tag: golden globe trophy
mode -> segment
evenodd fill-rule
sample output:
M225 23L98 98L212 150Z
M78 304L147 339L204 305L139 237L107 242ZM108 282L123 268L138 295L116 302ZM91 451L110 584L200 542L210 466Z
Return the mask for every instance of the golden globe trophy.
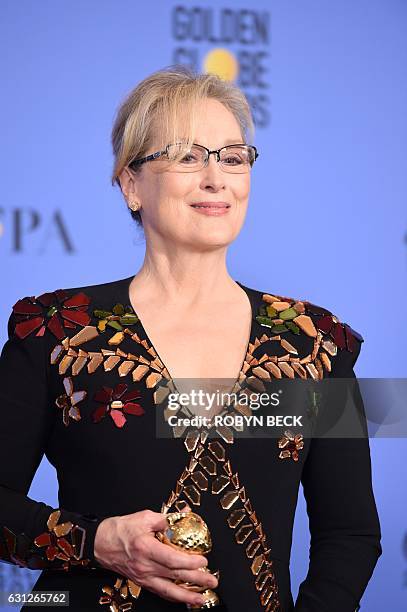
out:
M167 529L163 531L156 532L156 537L163 543L178 549L194 554L205 554L211 551L212 545L212 541L208 527L201 517L193 511L187 512L177 512L169 513L165 515L169 525ZM177 579L174 583L189 590L201 593L205 599L205 603L201 605L186 604L187 609L194 610L203 610L216 607L220 605L220 601L218 595L211 589L207 587L184 581ZM219 571L211 572L206 566L198 569L211 573L218 579L219 577Z

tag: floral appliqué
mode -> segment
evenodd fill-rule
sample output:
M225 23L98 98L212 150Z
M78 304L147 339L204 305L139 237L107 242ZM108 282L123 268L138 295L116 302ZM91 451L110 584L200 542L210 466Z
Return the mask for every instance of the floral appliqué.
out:
M299 456L298 451L304 447L303 434L295 434L290 430L286 430L283 436L279 439L278 443L278 447L283 450L280 451L279 458L283 459L291 457L294 461L298 461Z
M21 299L16 302L13 307L13 312L16 320L15 333L22 340L35 331L37 336L43 336L47 328L59 341L66 336L65 329L88 325L90 321L90 316L86 311L90 302L90 298L85 294L81 292L69 297L67 292L63 290L55 290L57 291L44 293L36 298L34 296Z
M63 384L66 392L57 397L55 403L63 412L63 422L65 426L69 425L71 419L78 421L82 418L77 404L85 398L87 394L87 390L74 391L73 381L71 377L64 377Z
M69 569L69 564L74 565L87 565L90 559L81 559L82 555L85 537L85 530L69 521L59 524L58 523L61 513L59 509L51 513L47 522L48 531L41 534L34 539L34 544L38 547L46 547L45 553L48 560L53 561L57 558L66 562L62 568ZM71 542L66 538L69 534Z
M99 604L104 605L110 605L109 610L115 612L130 612L133 608L133 600L138 598L141 590L141 587L129 579L127 578L117 577L117 578L113 587L106 585L102 587L102 592L104 593L99 600Z
M107 326L117 331L123 331L124 327L131 325L133 325L139 321L138 317L131 306L126 306L126 309L121 303L117 303L110 311L99 309L95 309L93 312L94 316L99 319L97 325L97 329L101 332L105 331Z
M144 414L144 410L140 404L134 401L141 398L141 393L136 389L132 389L128 390L127 384L119 383L114 388L103 386L101 390L95 393L94 398L97 401L102 403L92 414L93 421L96 423L100 422L106 415L110 415L115 425L120 428L124 426L126 422L126 418L125 414L140 416Z
M263 304L259 307L256 319L262 326L270 327L273 333L283 333L290 330L298 335L301 330L311 337L315 337L318 330L325 335L329 335L339 349L346 349L352 353L356 347L356 339L363 342L363 337L346 323L342 323L328 310L304 300L295 300L290 298L268 294L263 294ZM311 318L310 314L315 315L315 319Z
M17 534L5 526L3 528L4 545L0 542L1 559L9 560L19 566L34 569L42 569L52 567L52 569L68 571L72 565L88 566L91 560L83 558L83 553L86 534L85 529L68 521L57 525L61 514L61 510L54 510L49 516L47 523L48 532L42 533L33 540L23 533Z

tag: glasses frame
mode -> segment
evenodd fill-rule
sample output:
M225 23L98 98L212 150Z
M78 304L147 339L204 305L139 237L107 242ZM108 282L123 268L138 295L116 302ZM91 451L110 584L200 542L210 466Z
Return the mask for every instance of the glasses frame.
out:
M243 146L254 150L254 158L250 165L252 168L254 163L259 156L257 149L254 145L248 145L245 143L239 143L227 145L216 150L210 150L206 147L197 143L193 143L192 146L197 146L206 151L206 158L202 167L197 170L189 170L184 172L195 172L200 170L208 165L210 154L216 154L216 160L219 164L220 160L220 155L221 151L238 146ZM185 144L182 142L178 142L174 143L168 144L164 150L156 152L145 157L133 160L128 164L129 169L133 166L140 165L148 161L152 161L164 155L168 155L168 148L176 144ZM227 169L223 171L228 172Z

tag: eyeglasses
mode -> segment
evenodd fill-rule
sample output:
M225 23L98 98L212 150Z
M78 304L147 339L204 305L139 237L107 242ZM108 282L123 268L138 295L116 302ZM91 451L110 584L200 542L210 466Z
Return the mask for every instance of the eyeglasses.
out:
M220 163L220 167L226 172L233 173L248 173L259 155L255 146L243 144L234 144L225 146L217 150L212 151L201 145L194 143L189 149L185 149L185 143L179 142L165 146L165 150L157 152L140 159L136 159L129 163L127 167L131 168L146 162L156 160L161 157L165 157L171 162L167 170L178 172L195 172L200 170L208 164L210 154L215 154L216 161ZM184 154L181 158L177 159L182 152Z

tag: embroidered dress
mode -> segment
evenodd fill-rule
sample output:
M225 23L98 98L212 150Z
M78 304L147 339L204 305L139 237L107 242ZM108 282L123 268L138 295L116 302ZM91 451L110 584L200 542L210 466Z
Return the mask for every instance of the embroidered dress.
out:
M224 425L208 428L189 425L172 427L172 436L157 437L157 424L167 424L170 413L165 403L169 392L177 387L130 304L129 287L133 276L104 284L58 290L35 297L24 297L15 304L8 323L8 338L0 357L0 561L42 571L33 590L70 591L70 609L96 611L185 611L185 604L172 603L135 584L130 578L102 568L94 558L93 547L97 526L106 517L130 514L148 508L160 513L181 510L187 502L209 525L213 547L208 556L208 567L219 572L219 586L215 589L227 611L306 612L354 612L381 553L379 521L372 489L369 439L338 439L306 438L298 428L282 426L277 437L245 436L249 428ZM305 301L255 290L238 283L250 300L253 315L249 343L234 390L243 392L262 391L270 382L342 377L355 378L353 369L364 338L328 310ZM304 489L311 531L310 566L295 603L291 593L289 567L293 522L300 483ZM58 473L58 509L28 498L27 492L44 453ZM222 414L250 416L249 406L226 405ZM364 413L361 397L358 408Z

